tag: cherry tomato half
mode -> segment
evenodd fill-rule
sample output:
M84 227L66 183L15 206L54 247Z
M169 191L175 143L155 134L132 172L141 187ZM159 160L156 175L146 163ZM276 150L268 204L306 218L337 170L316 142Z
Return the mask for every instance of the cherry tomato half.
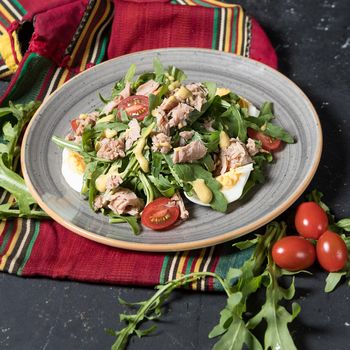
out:
M147 96L139 95L134 95L126 98L121 101L118 106L119 115L120 117L120 111L124 110L128 116L129 117L135 118L139 120L142 120L148 115L149 111L149 107L148 98Z
M170 199L165 197L161 197L156 199L147 205L144 209L141 216L141 223L145 226L150 228L154 230L163 230L171 227L177 220L180 214L180 210L178 206L170 203Z
M71 119L71 127L74 132L75 132L78 126L77 119L73 119L72 121Z
M302 236L306 238L313 239L317 240L328 228L328 218L326 213L317 203L313 202L304 202L297 207L295 218L295 226L298 233Z
M272 256L275 263L280 267L287 270L292 271L296 271L306 269L312 265L315 261L316 255L315 249L312 243L302 237L298 236L288 236L281 239L275 243L272 249Z
M320 264L326 271L333 272L339 271L345 267L348 257L348 253L346 245L343 239L337 234L331 231L327 231L322 234L317 243L316 249L317 255L318 260Z
M281 145L282 141L278 139L276 139L264 134L263 132L257 131L251 128L248 128L247 132L249 137L256 140L260 141L262 144L263 149L267 150L268 151L275 151L279 149Z

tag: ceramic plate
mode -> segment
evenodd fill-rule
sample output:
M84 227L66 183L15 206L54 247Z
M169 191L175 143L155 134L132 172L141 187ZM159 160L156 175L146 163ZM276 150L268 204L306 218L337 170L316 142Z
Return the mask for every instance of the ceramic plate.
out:
M52 218L77 234L104 244L135 250L160 251L187 250L217 244L248 233L269 222L288 208L302 193L310 182L317 168L321 156L322 136L319 119L311 103L300 89L286 77L265 65L249 59L217 51L185 48L174 48L139 52L111 60L92 68L69 81L51 95L40 107L27 129L22 146L22 166L25 179L31 192L40 205ZM137 236L133 235L126 224L111 225L103 215L92 212L87 202L77 193L71 190L61 175L61 164L62 152L51 140L53 135L64 137L69 131L71 119L83 112L89 112L101 106L98 93L108 97L115 81L123 77L132 62L137 65L137 74L152 70L152 61L157 55L164 65L174 65L184 70L190 81L214 81L220 86L227 87L259 106L265 101L273 101L277 118L276 122L294 135L297 142L276 153L275 162L267 171L267 181L264 185L256 187L245 199L231 204L226 214L215 212L209 208L187 203L191 218L171 231L157 232L145 229Z

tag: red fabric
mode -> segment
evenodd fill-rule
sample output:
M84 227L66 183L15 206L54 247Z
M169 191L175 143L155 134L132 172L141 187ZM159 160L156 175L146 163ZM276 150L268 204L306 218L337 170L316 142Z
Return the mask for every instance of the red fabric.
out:
M32 10L24 17L27 19L32 21L35 15L35 23L34 21L35 30L30 42L29 50L50 59L58 65L61 66L67 62L67 57L65 57L65 51L71 41L73 36L76 31L84 13L85 7L81 0L75 1L66 1L53 7L53 4L49 11L46 11L41 1L35 9L32 3Z
M250 58L259 61L268 65L276 69L278 65L277 56L273 47L270 41L265 33L259 24L255 19L252 19L252 34L250 52Z
M42 274L50 276L54 278L66 278L76 280L85 280L108 283L129 284L140 285L144 284L153 285L158 284L164 256L163 254L139 252L135 253L127 250L117 249L94 242L72 233L57 223L50 221L42 221L40 231L43 233L41 239L37 239L32 250L31 256L23 271L23 275L29 276L33 275Z
M141 5L133 2L115 0L115 13L108 51L108 58L112 58L125 54L148 49L171 47L192 47L211 48L212 30L213 15L214 15L213 9L198 7L174 5L169 3L161 4L158 2L148 2Z

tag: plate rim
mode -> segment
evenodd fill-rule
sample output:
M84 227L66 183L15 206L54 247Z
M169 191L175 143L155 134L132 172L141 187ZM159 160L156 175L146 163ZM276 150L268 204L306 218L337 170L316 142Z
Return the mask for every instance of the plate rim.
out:
M244 56L208 49L185 47L177 47L175 48L168 48L144 50L131 53L114 58L101 63L77 75L65 83L46 98L36 112L27 126L23 139L21 147L21 166L24 179L27 186L30 192L41 208L54 220L66 228L81 236L96 242L106 245L134 251L165 252L191 250L215 245L229 241L242 236L260 228L274 219L286 210L300 197L312 180L316 172L320 162L323 144L323 138L322 129L319 117L313 105L307 96L299 86L290 79L280 72L263 63ZM36 190L30 179L26 166L27 139L31 129L35 122L39 117L41 109L64 87L73 83L75 79L96 69L112 61L117 61L131 55L139 54L147 52L152 52L156 54L160 52L168 52L171 51L194 51L210 53L218 53L221 55L233 56L242 61L249 61L257 66L261 66L274 74L277 74L289 84L297 91L298 91L308 105L316 122L317 130L318 134L314 162L312 167L289 199L266 215L252 223L245 226L214 237L189 242L179 243L150 243L130 242L103 236L98 234L84 229L65 220L57 213L46 205Z

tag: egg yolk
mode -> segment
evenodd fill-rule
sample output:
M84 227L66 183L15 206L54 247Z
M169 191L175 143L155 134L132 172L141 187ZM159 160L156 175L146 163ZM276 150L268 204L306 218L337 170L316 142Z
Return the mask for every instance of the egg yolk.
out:
M68 159L71 166L74 169L78 172L82 174L85 171L86 167L85 161L81 155L75 152L70 151L69 154Z
M233 187L238 181L240 176L241 175L234 170L236 169L231 169L231 170L215 178L221 184L224 189L228 189Z

